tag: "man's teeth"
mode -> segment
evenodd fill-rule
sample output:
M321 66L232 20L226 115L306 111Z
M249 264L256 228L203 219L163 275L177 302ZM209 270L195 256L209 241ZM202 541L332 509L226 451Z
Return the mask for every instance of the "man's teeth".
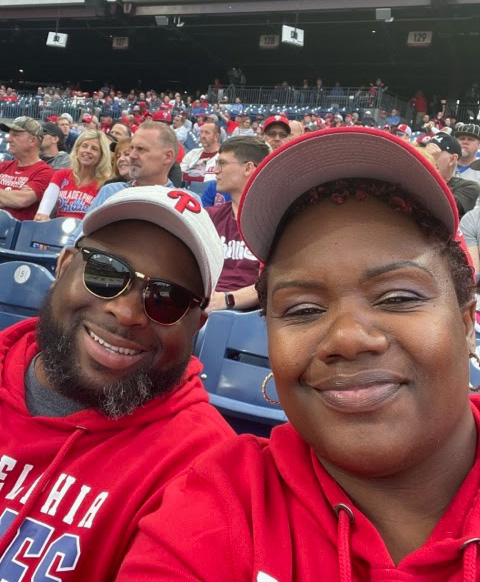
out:
M107 349L114 352L114 353L118 353L124 355L134 356L140 354L141 352L140 350L136 350L124 348L112 345L107 342L98 336L90 330L88 330L90 337Z

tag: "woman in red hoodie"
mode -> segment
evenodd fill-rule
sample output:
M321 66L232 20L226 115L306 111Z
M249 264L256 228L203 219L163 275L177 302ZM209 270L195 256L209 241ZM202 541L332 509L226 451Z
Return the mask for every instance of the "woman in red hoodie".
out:
M119 576L119 581L286 582L385 582L472 582L480 579L478 548L480 541L480 454L477 449L480 399L469 395L469 357L474 349L474 299L472 273L462 246L456 239L458 219L454 198L434 168L408 144L387 133L356 126L311 133L284 146L262 162L246 188L240 208L240 228L250 249L265 266L257 287L267 320L270 358L276 389L290 422L273 430L270 441L246 435L222 445L196 461L190 470L166 488L161 509L140 522L140 532ZM272 382L264 385L264 395L273 398Z

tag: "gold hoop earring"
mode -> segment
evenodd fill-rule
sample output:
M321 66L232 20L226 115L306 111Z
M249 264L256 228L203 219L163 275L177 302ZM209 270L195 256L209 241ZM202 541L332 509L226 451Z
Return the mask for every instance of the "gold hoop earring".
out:
M473 358L476 362L480 369L480 358L476 352L470 352L469 355L469 359ZM475 386L477 387L472 386L470 389L471 391L476 392L480 392L480 386Z
M273 378L273 374L271 371L265 378L262 383L262 387L261 388L263 398L270 404L275 406L280 404L280 401L271 399L268 395L266 391L267 383L268 385L269 380Z

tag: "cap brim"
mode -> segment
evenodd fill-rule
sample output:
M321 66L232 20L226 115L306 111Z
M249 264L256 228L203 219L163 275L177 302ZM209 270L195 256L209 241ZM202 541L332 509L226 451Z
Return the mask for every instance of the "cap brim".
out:
M476 159L470 166L470 168L476 171L479 171L480 169L480 159Z
M277 149L261 163L246 185L239 207L239 227L247 246L261 262L267 259L276 229L284 213L295 200L312 187L340 178L372 178L399 185L428 211L445 225L451 235L456 235L458 224L458 215L454 198L445 182L428 160L409 143L383 131L364 127L343 127L317 131L302 136Z
M0 130L7 133L11 130L10 129L14 128L14 125L12 124L0 123ZM25 130L21 128L17 128L17 131L25 131Z

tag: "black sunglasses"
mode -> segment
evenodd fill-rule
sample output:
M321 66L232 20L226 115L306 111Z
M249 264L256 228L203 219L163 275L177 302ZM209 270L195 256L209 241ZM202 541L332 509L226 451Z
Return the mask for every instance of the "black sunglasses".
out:
M143 303L144 311L148 318L161 325L170 326L180 321L190 309L198 306L201 310L207 307L209 300L195 295L185 288L166 280L150 278L134 269L124 261L113 255L97 249L77 246L81 253L85 264L83 279L85 288L94 296L104 299L114 299L129 290L135 278L139 278L145 281L143 292Z

